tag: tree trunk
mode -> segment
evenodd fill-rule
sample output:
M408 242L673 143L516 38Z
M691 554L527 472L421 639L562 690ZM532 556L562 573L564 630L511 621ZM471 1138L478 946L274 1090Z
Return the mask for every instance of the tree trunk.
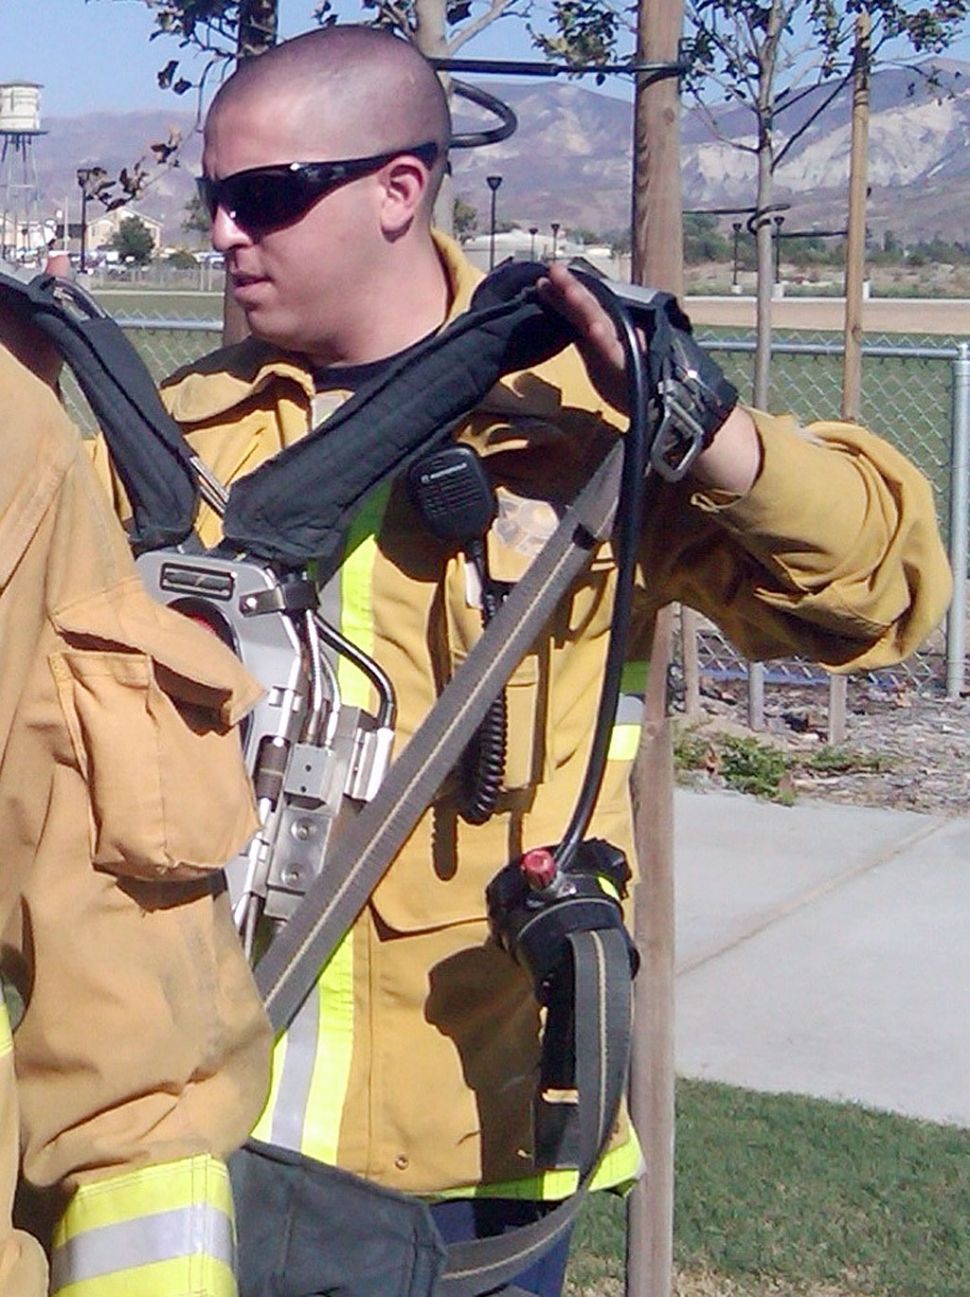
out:
M450 52L446 29L445 9L442 0L415 0L415 26L410 38L426 58L447 58ZM454 187L450 167L444 178L435 203L433 218L435 226L444 233L454 235ZM451 79L444 73L438 73L451 103L453 97Z
M662 609L655 631L639 749L631 777L636 851L641 873L635 908L636 941L644 961L634 994L634 1026L629 1091L630 1112L641 1139L648 1172L627 1198L626 1297L670 1297L672 1277L674 1150L674 906L672 738L666 714L666 680L672 633L672 607ZM633 279L680 295L683 291L683 254L679 86L675 78L637 85L634 132L633 226ZM639 0L637 60L652 63L676 62L683 19L682 0Z
M757 408L766 409L769 401L769 380L771 337L771 305L774 275L772 252L772 221L766 210L771 200L771 153L770 142L763 140L759 149L756 200L757 215L756 236L757 268L756 289L756 345L754 361L752 401Z

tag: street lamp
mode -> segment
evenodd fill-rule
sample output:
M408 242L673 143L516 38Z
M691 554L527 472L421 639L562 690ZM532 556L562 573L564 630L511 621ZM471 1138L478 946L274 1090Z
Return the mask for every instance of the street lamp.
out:
M493 270L495 263L496 206L496 199L497 191L502 182L502 175L490 175L486 177L486 182L491 192L490 227L490 242L489 269Z
M528 227L531 238L530 258L534 263L536 256L536 237L538 233L538 227Z
M736 221L732 223L733 237L733 257L732 288L737 289L739 281L739 238L742 227L742 222Z
M87 203L90 195L89 190L90 184L95 168L87 167L79 167L76 172L77 181L81 190L81 216L79 272L83 274L86 270L87 236Z
M554 262L557 258L557 249L558 237L560 229L560 223L556 222L551 222L551 227L553 238L551 258Z

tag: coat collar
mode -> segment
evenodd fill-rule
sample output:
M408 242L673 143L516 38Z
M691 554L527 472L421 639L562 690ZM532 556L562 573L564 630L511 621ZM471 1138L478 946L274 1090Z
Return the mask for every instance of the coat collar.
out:
M224 416L265 389L281 382L294 384L310 403L315 393L310 366L301 354L283 351L263 341L251 337L233 346L221 349L175 372L162 386L167 405L174 418L183 425L194 425ZM464 256L455 240L433 230L432 236L448 280L450 301L449 320L467 309L474 288L483 276Z

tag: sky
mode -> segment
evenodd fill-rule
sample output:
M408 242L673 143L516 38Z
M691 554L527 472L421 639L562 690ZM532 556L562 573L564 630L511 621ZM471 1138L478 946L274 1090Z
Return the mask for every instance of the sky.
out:
M162 36L149 40L154 27L152 12L139 0L0 0L0 82L32 81L43 86L40 99L41 116L72 116L91 111L151 108L193 107L191 93L181 100L171 92L157 89L156 74L171 58L182 58L190 80L203 68L190 51L180 51L177 39ZM461 51L462 55L486 58L537 58L515 20L506 18ZM313 26L314 0L280 0L280 35L285 38ZM344 0L341 14L348 19L359 17L363 11L351 0ZM592 79L583 83L595 88Z
M141 0L0 0L0 82L34 81L42 86L40 101L42 124L44 116L71 116L98 110L127 111L142 108L194 108L191 94L182 99L156 87L156 73L169 59L182 57L185 73L193 80L203 68L200 60L189 51L180 51L177 40L162 36L150 41L154 26L152 13ZM459 52L463 57L537 59L519 22L513 19L501 19ZM313 26L314 0L280 0L280 35L285 38ZM343 18L359 18L362 12L354 0L341 0ZM950 51L956 57L970 59L970 34ZM612 82L613 93L629 94L628 87L617 79ZM538 0L538 14L549 12L550 0ZM597 88L591 77L580 83L592 90Z

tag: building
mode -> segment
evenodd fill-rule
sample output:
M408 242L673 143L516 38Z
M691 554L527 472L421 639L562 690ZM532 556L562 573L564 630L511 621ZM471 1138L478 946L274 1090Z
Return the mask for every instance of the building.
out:
M629 258L616 258L608 247L583 245L560 234L557 226L555 234L546 231L518 228L494 233L494 265L511 258L517 261L548 261L554 259L568 261L580 257L609 278L629 280ZM486 272L489 268L492 256L492 237L488 232L468 238L463 244L463 250L471 262Z
M99 211L97 204L88 204L87 238L86 242L87 252L90 257L95 258L110 244L125 219L136 217L141 220L151 234L153 247L153 255L157 255L161 247L163 226L160 221L128 206L119 207L109 211ZM73 237L75 227L72 222L70 232ZM91 216L92 208L96 214Z

